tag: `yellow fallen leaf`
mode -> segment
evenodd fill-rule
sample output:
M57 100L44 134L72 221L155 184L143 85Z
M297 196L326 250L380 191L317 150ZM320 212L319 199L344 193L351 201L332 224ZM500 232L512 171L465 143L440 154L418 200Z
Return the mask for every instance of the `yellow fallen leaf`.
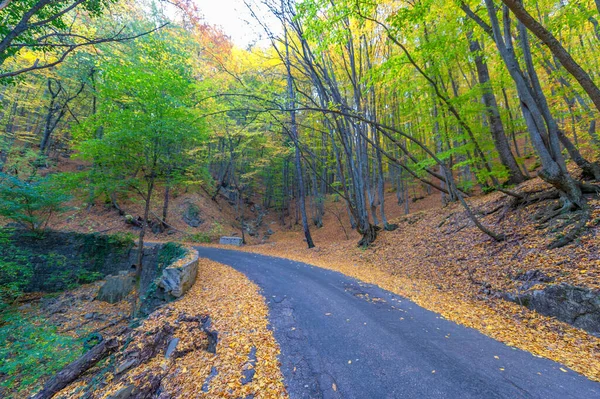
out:
M569 372L567 370L561 367L560 370L566 373Z

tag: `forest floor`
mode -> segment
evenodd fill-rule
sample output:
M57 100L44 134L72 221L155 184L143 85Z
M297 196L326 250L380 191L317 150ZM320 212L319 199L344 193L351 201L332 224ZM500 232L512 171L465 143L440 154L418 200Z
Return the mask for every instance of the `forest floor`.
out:
M243 275L230 267L201 258L197 282L183 298L155 311L135 329L128 325L129 301L125 300L113 305L93 299L101 282L86 285L50 298L39 298L41 305L32 297L18 315L35 321L36 326L53 326L53 339L49 340L46 335L37 334L34 343L27 341L20 344L21 337L9 337L10 344L6 347L0 342L0 352L10 356L2 361L23 361L21 353L11 353L19 349L39 353L31 355L30 373L35 375L34 379L21 367L22 372L0 378L0 396L8 398L22 398L37 390L55 372L81 354L81 341L92 333L99 332L107 339L118 337L123 347L114 357L105 359L57 394L56 398L106 398L135 389L134 394L142 395L142 390L158 387L171 398L240 398L252 395L256 398L287 398L278 359L279 347L267 325L268 309L258 287ZM201 321L209 320L207 330L216 333L216 347L211 349L208 334L196 325ZM179 339L176 349L170 356L166 356L167 347L175 339ZM41 371L48 368L49 362L59 362L58 368L54 367L50 373ZM41 353L48 353L48 346L54 351L51 358L41 358ZM163 336L159 343L155 337Z

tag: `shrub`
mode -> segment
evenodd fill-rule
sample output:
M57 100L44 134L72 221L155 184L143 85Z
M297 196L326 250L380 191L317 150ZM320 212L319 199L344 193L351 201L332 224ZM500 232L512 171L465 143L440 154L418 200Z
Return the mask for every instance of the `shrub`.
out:
M168 242L161 247L159 251L158 258L158 266L159 270L161 270L177 260L183 258L187 253L187 249L179 243Z
M0 173L0 215L15 222L22 227L35 232L39 232L45 229L49 221L54 214L62 212L66 209L64 205L70 198L62 189L55 179L51 178L43 178L31 180L22 180L17 177Z
M192 242L199 243L211 243L212 240L210 235L209 234L209 233L204 232L201 232L197 233L191 234L187 236L187 240Z
M212 241L217 239L223 235L225 230L222 225L218 222L214 222L211 228L208 232L201 232L187 235L187 240L192 242L201 243L211 243Z

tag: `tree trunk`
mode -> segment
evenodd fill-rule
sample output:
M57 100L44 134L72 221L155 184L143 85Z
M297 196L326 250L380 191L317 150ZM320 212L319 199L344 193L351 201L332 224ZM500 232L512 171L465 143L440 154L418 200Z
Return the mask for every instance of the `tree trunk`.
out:
M512 153L500 116L496 99L491 86L489 71L487 66L484 62L481 53L482 49L478 41L472 38L470 33L470 50L475 56L476 69L479 82L483 89L482 98L485 106L491 134L502 164L506 167L509 173L508 184L517 184L523 182L525 178L520 169Z
M585 70L574 60L570 54L554 36L534 18L527 12L523 5L521 0L501 0L528 29L544 43L556 57L570 74L575 78L586 92L598 110L600 111L600 90Z
M289 47L287 35L287 28L284 21L286 58L285 61L286 65L287 77L288 103L290 111L290 134L295 146L295 162L296 176L298 188L298 205L301 216L303 229L308 248L312 248L315 246L310 232L307 215L306 215L305 192L304 180L303 179L301 157L299 145L299 140L297 128L295 106L295 95L293 83L293 78L291 70L291 63L289 55Z
M167 220L168 212L170 197L170 190L171 188L169 180L167 180L166 183L164 197L162 213L162 224L163 228L167 228Z
M137 314L138 304L140 296L140 285L143 267L144 245L144 240L148 224L148 220L150 213L151 199L154 187L155 179L154 173L152 174L147 183L147 194L145 198L145 203L144 214L138 240L138 249L136 270L135 279L136 290L132 302L132 318L135 318Z
M64 368L53 377L45 384L41 391L31 397L31 399L50 399L57 393L63 389L97 363L118 349L118 342L116 338L112 338L108 340L104 340L95 346L81 357Z

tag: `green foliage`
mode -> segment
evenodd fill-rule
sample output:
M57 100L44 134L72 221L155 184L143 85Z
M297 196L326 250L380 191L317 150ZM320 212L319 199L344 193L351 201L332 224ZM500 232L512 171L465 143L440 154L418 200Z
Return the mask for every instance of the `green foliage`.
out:
M80 356L83 352L83 348L79 340L57 333L57 328L41 318L27 318L18 312L11 312L2 315L0 319L0 396L8 398L19 398L24 397L21 392L37 383L41 378L52 376L66 365Z
M161 247L159 251L158 258L158 267L159 271L163 269L177 260L183 258L188 252L186 248L182 245L178 243L168 242Z
M125 248L129 248L134 245L135 235L129 232L116 232L118 233L111 234L107 236L109 245L112 247Z
M187 236L186 240L191 242L200 243L210 243L212 242L212 238L209 233L205 232L197 232L199 233L194 233Z
M83 284L88 284L98 280L104 277L102 273L86 269L83 260L79 262L79 265L68 264L66 256L51 252L46 255L41 256L45 263L48 270L55 270L46 281L51 286L55 287L55 291L73 289Z
M108 59L99 65L101 79L97 87L100 108L97 114L87 119L74 133L80 155L94 164L87 174L88 184L94 191L91 196L96 198L99 194L132 191L149 202L155 182L179 182L182 176L187 174L194 159L192 151L201 145L205 137L205 128L194 97L198 87L194 81L188 59L190 55L187 49L193 49L193 45L184 40L185 36L178 36L176 31L166 31L138 39L122 54Z
M117 0L88 0L76 5L74 0L56 0L50 1L28 0L10 1L7 7L0 11L0 18L3 22L0 26L0 38L4 38L13 32L14 28L23 18L27 13L34 12L30 21L39 22L30 25L29 29L17 33L16 39L25 45L9 47L5 52L0 53L0 64L9 57L17 55L24 48L51 53L53 48L39 44L47 42L47 40L37 41L38 36L50 33L56 34L61 31L68 31L72 20L72 14L61 12L71 6L80 11L85 11L91 16L98 16L112 3ZM45 5L36 9L33 7L41 3L45 3Z
M35 232L39 232L44 229L52 216L65 210L65 204L70 198L56 182L52 177L23 180L11 175L0 174L0 215L13 221L23 227Z
M220 237L224 234L224 229L222 225L215 221L208 232L200 232L188 235L187 238L188 241L200 243L210 243L214 240L218 239Z
M22 295L22 290L29 282L33 274L32 266L29 261L28 253L16 247L11 240L12 231L7 229L0 229L0 311L1 311Z

